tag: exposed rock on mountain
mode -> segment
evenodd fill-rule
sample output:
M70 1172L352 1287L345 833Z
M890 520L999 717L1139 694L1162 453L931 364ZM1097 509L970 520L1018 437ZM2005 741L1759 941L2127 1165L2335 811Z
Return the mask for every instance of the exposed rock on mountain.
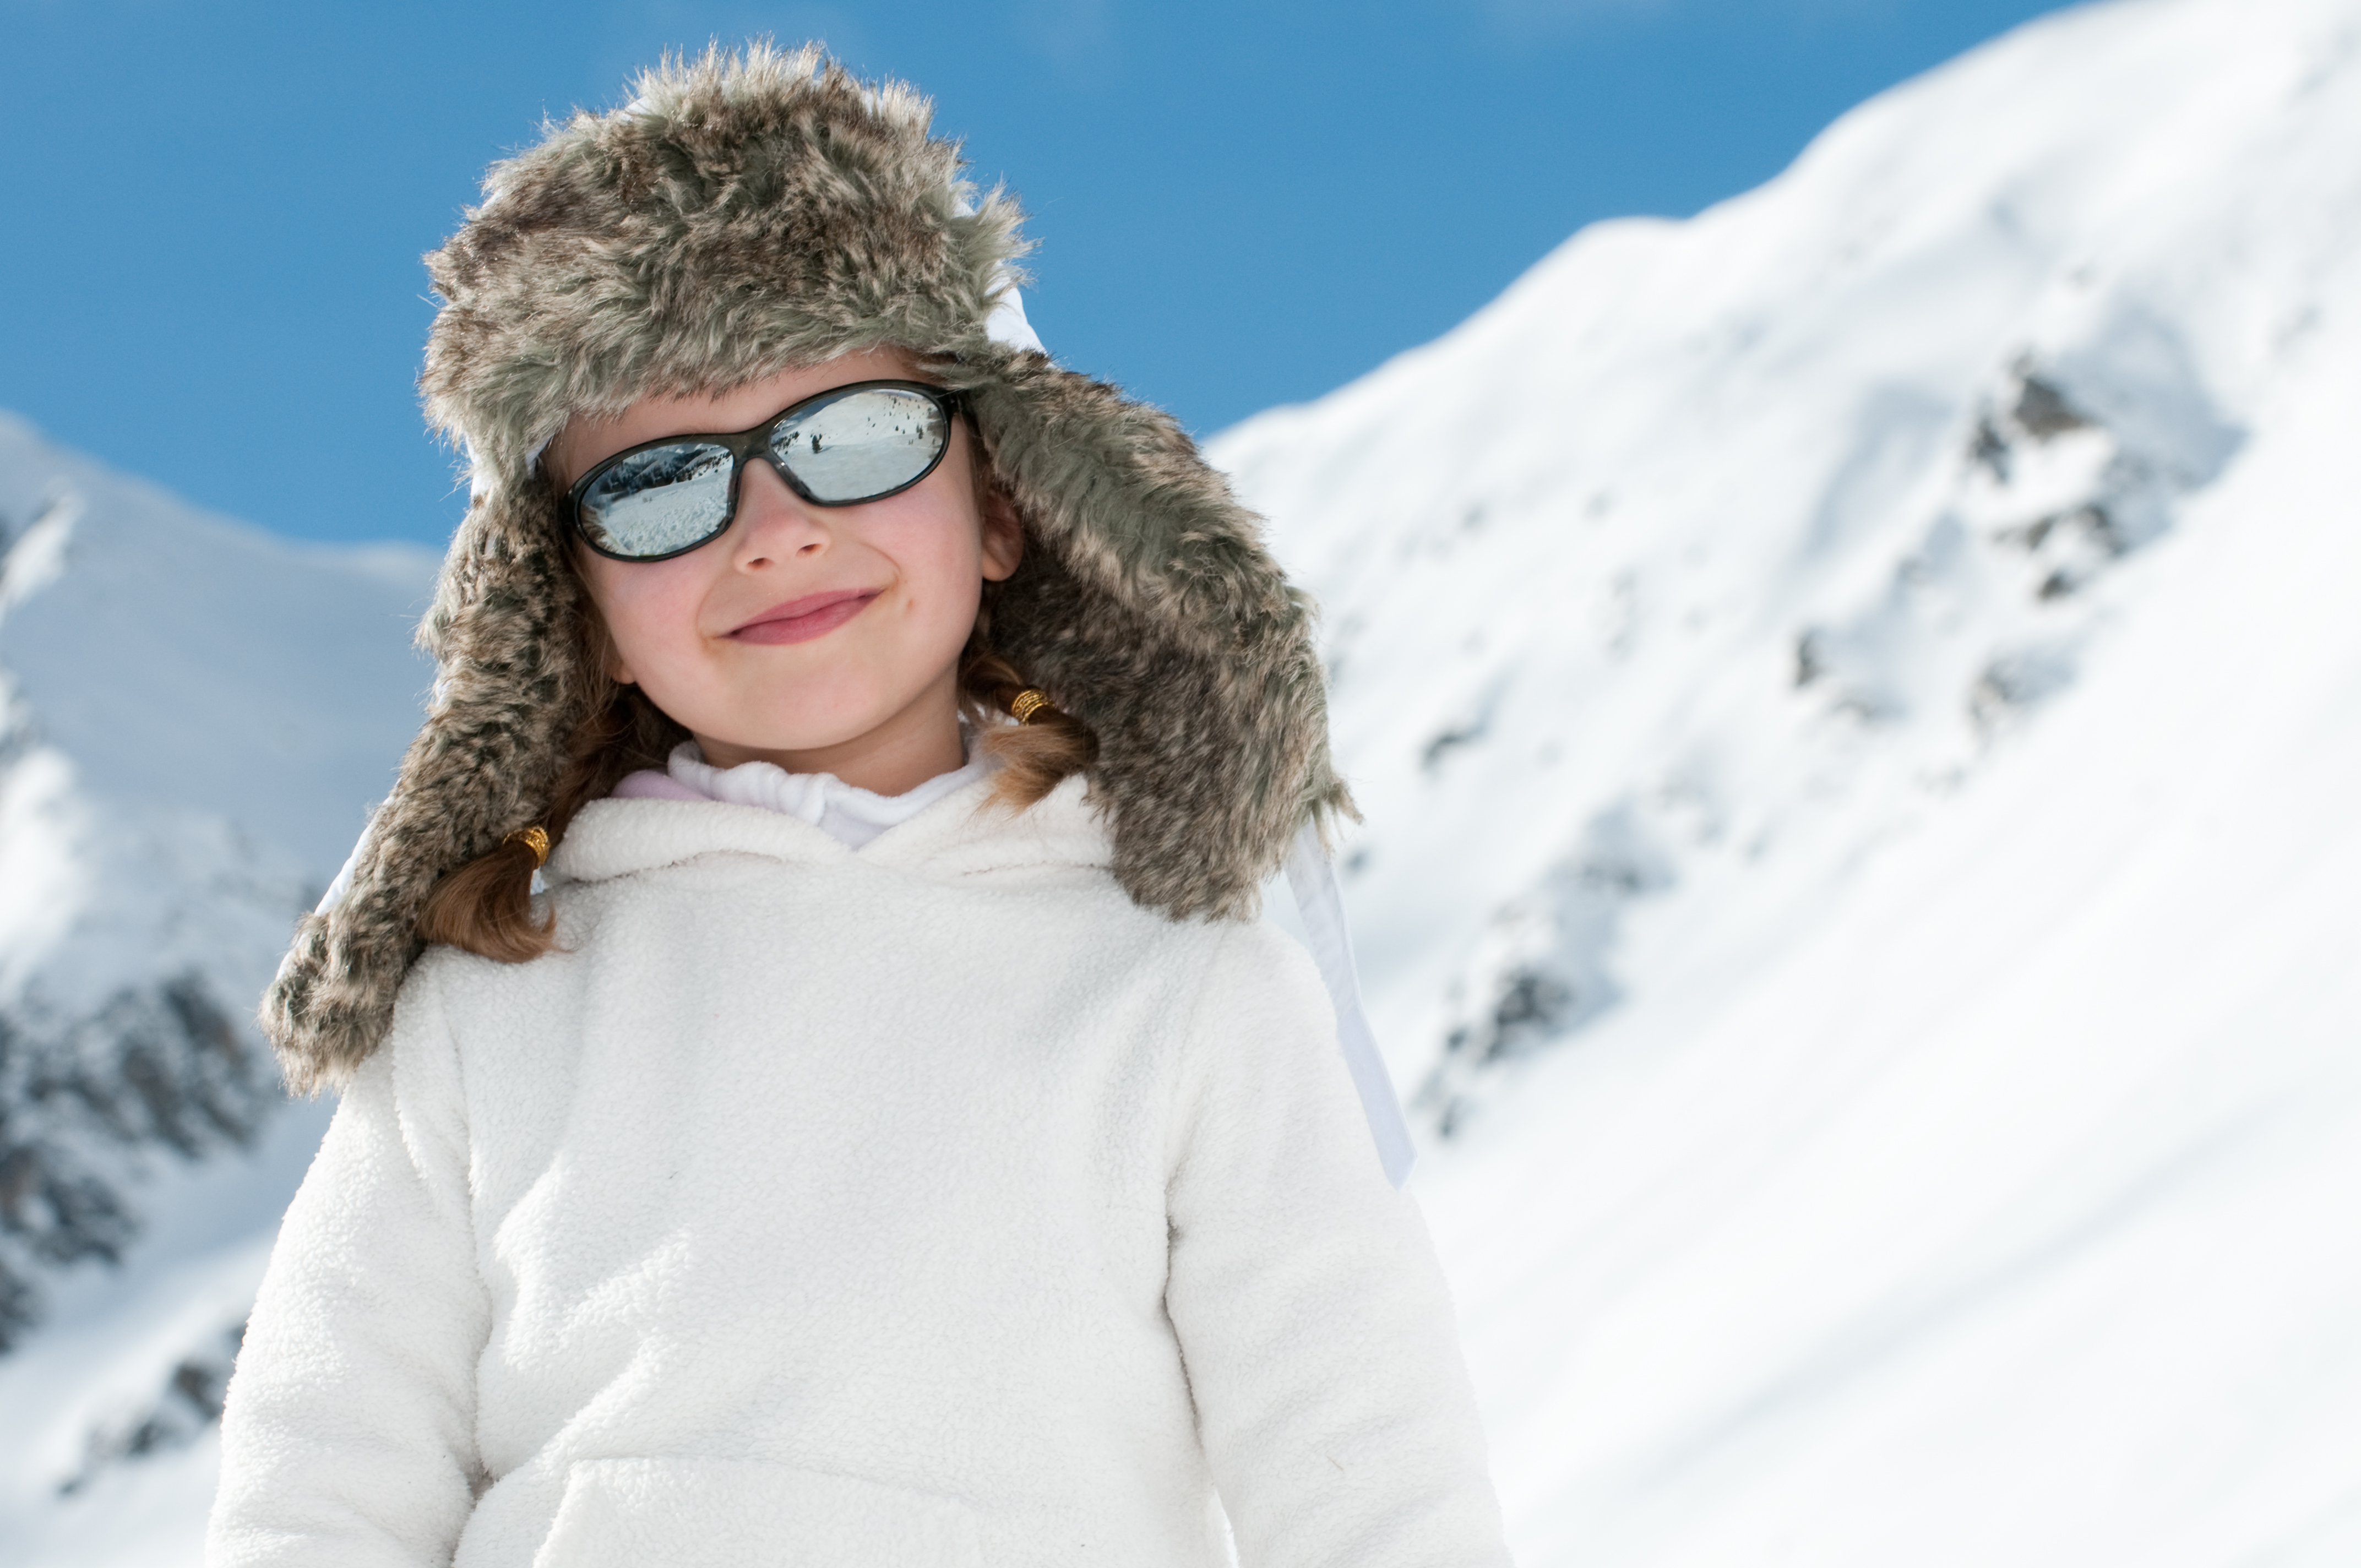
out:
M289 1107L250 1014L293 924L333 876L412 731L430 672L407 644L434 567L422 551L315 549L197 512L157 490L50 446L28 427L0 413L0 1358L11 1430L0 1438L0 1465L28 1505L88 1489L123 1462L182 1447L210 1425L258 1255L320 1124L321 1106ZM0 1556L20 1561L15 1512L0 1498ZM38 1365L5 1357L33 1335Z

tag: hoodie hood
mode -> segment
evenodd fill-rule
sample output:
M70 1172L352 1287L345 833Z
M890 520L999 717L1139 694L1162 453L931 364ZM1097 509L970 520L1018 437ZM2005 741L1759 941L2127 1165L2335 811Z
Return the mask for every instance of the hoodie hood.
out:
M553 890L646 873L710 854L752 855L799 865L860 863L942 882L1020 870L1104 872L1113 857L1104 823L1088 803L1084 780L1071 776L1038 804L1014 816L992 806L990 779L973 779L857 849L797 817L764 806L707 801L610 798L591 803L579 813L545 868Z
M537 455L575 414L613 414L646 394L706 394L863 349L900 348L941 384L966 392L987 458L1026 526L1026 560L994 609L994 645L1099 739L1088 792L1104 819L1111 869L1136 902L1175 917L1244 917L1301 827L1351 806L1328 757L1323 685L1306 599L1285 581L1248 514L1170 417L1006 338L1023 241L1014 203L965 182L956 144L929 136L929 104L906 86L862 83L816 50L758 47L665 64L642 77L625 108L575 116L488 177L483 203L427 264L441 303L421 378L429 418L469 455L472 496L419 638L439 663L435 701L356 854L346 895L302 925L261 1012L293 1088L339 1085L378 1046L421 942L416 925L440 878L544 817L598 683L583 656L586 613L558 505L537 468Z

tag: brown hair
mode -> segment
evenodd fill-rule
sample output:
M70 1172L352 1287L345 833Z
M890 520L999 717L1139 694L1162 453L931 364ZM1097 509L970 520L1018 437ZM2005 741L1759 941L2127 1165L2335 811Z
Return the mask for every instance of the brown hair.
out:
M959 667L962 710L978 733L980 751L997 764L989 806L1014 812L1027 808L1096 759L1097 740L1089 728L1055 707L1037 708L1022 725L1000 722L1029 684L1019 670L993 648L989 637L992 611L1005 585L988 580ZM577 583L585 667L598 685L586 719L576 729L543 826L554 849L582 806L606 795L630 772L664 768L672 750L689 734L641 691L608 676L615 663L607 628L588 593ZM555 912L533 915L530 884L541 861L533 848L513 838L443 876L428 897L417 928L424 941L451 945L501 962L526 962L555 948ZM1014 505L982 456L981 442L971 440L979 513L1016 516Z

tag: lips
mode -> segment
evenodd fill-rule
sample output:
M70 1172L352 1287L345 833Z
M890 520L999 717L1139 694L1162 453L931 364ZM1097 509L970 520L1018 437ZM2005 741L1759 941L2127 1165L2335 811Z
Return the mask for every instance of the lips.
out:
M807 641L827 634L860 614L878 595L880 590L833 590L806 596L769 609L728 634L732 640L757 644L785 644Z

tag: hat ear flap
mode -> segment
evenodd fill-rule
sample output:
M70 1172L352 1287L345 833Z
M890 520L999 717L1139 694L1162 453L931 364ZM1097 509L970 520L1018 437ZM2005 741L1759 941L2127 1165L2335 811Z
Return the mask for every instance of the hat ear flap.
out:
M306 918L262 1004L261 1018L291 1087L309 1093L341 1082L365 1059L390 1024L401 979L424 947L418 927L429 896L444 876L497 847L511 832L549 819L555 786L606 684L588 657L582 617L591 612L557 521L558 503L544 486L530 483L520 491L479 495L453 541L419 640L435 656L439 675L426 720L403 758L393 790L363 835L348 890L335 904Z
M1353 811L1348 794L1332 771L1326 741L1324 672L1316 653L1310 601L1290 587L1261 543L1261 528L1170 417L1036 355L1010 354L998 379L975 393L978 419L995 473L1027 522L1031 547L994 608L994 640L1005 654L1099 738L1091 787L1113 830L1115 873L1137 902L1176 916L1248 916L1304 820Z

